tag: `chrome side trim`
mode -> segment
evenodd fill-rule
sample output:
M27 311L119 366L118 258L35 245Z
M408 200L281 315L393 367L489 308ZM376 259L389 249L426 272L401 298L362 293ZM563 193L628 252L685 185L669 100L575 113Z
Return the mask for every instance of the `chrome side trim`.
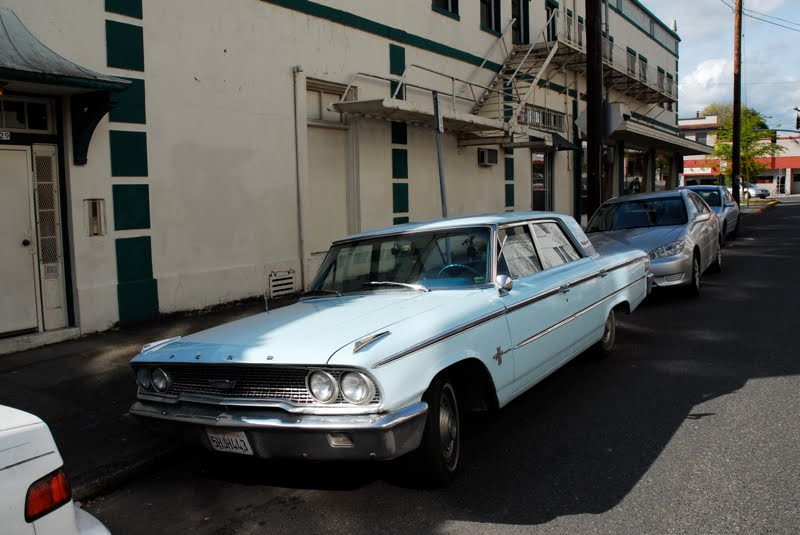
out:
M427 347L443 341L482 324L507 314L505 309L501 309L469 322L461 325L418 343L405 350L390 356L372 365L372 369L376 369L402 358Z
M612 299L617 295L647 278L647 274L602 299L596 302L540 332L535 334L517 344L512 348L515 350L525 346L538 339L543 337L548 334L589 312L602 304Z
M356 353L360 351L364 348L382 338L391 334L391 331L384 331L362 339L355 342L352 352Z
M390 356L372 365L372 369L376 369L430 346L450 338L482 324L556 294L561 291L561 286L545 291L505 308L479 318L416 344L405 350ZM601 269L594 273L580 278L568 283L570 287L583 283L598 277L604 277L610 272L646 260L646 256L642 256L626 261L611 267ZM603 299L610 299L615 295L642 280L644 276L631 283ZM572 319L561 320L566 323ZM590 306L597 306L600 302Z

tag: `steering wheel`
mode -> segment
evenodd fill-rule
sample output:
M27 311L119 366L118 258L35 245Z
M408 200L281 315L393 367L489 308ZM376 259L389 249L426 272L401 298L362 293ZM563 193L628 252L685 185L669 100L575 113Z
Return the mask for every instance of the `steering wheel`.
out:
M446 265L440 269L438 273L436 278L442 278L442 274L446 271L451 269L455 269L457 268L463 271L468 271L476 275L480 275L478 271L466 265L458 263L452 263Z

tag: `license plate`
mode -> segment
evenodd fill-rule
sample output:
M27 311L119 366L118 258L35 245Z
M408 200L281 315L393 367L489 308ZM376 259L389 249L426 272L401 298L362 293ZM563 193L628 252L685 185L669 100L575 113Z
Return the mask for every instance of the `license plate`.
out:
M222 431L207 429L206 431L211 445L214 450L245 455L252 455L254 454L244 433L240 431Z

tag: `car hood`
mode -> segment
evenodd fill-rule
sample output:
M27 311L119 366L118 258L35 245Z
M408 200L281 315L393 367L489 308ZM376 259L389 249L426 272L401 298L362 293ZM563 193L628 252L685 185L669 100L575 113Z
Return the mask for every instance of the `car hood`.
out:
M278 365L324 365L339 350L373 334L381 332L395 324L439 309L448 303L452 304L454 298L480 293L478 289L422 292L391 291L366 294L306 299L292 305L269 311L180 338L149 344L130 362L135 363L268 363ZM406 341L411 344L413 337Z
M623 250L638 249L648 253L660 246L678 240L685 228L685 224L675 226L665 226L629 229L623 230L593 233L588 235L595 248L602 253L617 252Z

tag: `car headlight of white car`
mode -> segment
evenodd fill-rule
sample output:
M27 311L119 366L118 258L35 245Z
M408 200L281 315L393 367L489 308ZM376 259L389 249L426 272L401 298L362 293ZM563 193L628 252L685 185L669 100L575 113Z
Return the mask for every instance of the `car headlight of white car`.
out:
M363 404L368 402L375 396L375 386L372 380L364 374L357 372L345 372L340 379L340 386L342 395L346 401L355 404Z
M318 402L327 404L335 401L339 391L337 382L332 375L324 371L312 371L307 377L307 386L313 398Z
M654 260L659 258L663 258L677 255L684 249L685 245L685 241L678 241L663 245L655 249L649 253L649 257Z

